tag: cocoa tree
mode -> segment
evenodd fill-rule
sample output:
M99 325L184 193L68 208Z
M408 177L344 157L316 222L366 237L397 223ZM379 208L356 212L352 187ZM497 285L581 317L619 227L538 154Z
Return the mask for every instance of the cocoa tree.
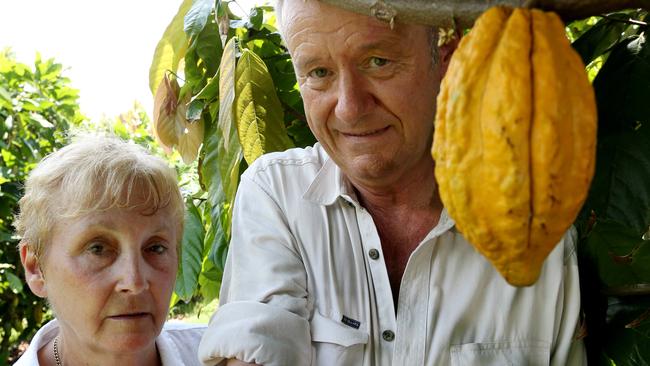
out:
M356 1L322 0L345 8L374 16L387 21L412 21L464 30L488 6L499 4L535 7L557 10L567 22L567 34L584 61L596 92L599 114L598 152L596 173L589 197L576 223L580 236L581 283L586 322L583 330L591 364L637 365L650 363L650 255L647 243L650 238L650 111L650 47L646 41L647 33L647 0L576 1L572 0L497 0L493 1L427 0ZM259 154L291 147L312 145L315 141L307 126L290 59L277 31L272 8L264 6L252 9L248 17L240 19L229 12L227 0L184 0L158 45L150 71L150 86L157 99L156 134L191 160L196 156L201 190L188 200L187 228L176 291L177 298L186 301L209 301L217 296L228 246L231 210L240 174Z

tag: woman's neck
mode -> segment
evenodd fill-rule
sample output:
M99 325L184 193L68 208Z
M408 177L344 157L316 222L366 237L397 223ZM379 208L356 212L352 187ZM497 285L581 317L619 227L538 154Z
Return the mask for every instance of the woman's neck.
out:
M59 366L56 361L54 350L54 344L56 340L61 365L66 366L112 366L116 365L123 366L161 366L162 363L154 341L151 345L133 352L111 352L105 351L68 341L60 334L38 350L39 366Z

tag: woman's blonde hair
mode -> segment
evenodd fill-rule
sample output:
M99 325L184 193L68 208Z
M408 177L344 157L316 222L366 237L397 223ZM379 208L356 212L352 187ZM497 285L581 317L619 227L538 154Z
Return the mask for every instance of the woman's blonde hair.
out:
M124 141L112 136L100 135L78 135L74 142L44 158L30 174L25 183L25 192L19 203L19 213L14 222L16 232L21 238L20 245L29 245L38 256L42 255L48 240L48 235L59 220L78 217L89 212L107 210L112 208L141 209L144 215L154 214L158 210L169 206L174 221L169 225L176 225L182 234L184 209L183 201L179 190L175 171L163 160L150 154L142 147Z

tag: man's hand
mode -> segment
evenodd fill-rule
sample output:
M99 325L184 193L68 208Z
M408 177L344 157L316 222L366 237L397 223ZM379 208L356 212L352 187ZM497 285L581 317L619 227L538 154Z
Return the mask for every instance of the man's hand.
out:
M249 365L256 366L261 366L257 364L243 362L236 359L229 359L226 365L227 366L245 366Z

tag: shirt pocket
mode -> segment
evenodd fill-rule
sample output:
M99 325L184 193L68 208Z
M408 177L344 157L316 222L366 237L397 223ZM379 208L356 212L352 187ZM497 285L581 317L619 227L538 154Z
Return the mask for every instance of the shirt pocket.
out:
M547 342L537 341L523 341L483 343L475 343L456 345L451 346L451 366L546 366L550 364L550 346Z
M369 336L367 332L357 329L348 326L324 316L316 311L310 323L312 340L312 365L317 366L326 365L357 366L363 364L364 352L365 345L368 343Z

